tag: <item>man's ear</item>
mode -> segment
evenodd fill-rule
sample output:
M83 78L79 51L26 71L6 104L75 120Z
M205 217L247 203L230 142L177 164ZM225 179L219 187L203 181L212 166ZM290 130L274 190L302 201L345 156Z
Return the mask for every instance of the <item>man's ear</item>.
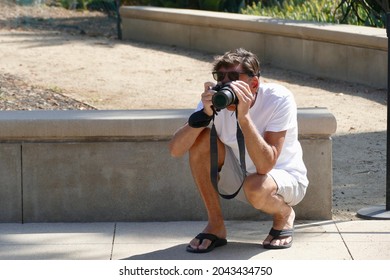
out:
M259 77L255 76L256 77L253 77L250 84L252 92L253 91L257 91L258 87L259 89L260 83Z

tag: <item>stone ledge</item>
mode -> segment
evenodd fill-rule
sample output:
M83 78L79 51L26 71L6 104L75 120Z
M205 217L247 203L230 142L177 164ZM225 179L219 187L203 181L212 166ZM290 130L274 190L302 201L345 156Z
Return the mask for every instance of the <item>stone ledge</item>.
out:
M321 107L317 107L313 108L299 108L297 117L298 119L298 134L302 137L312 137L317 136L328 137L335 133L337 129L337 123L334 115L329 112L327 108Z
M179 126L183 125L193 110L87 111L0 111L0 222L79 222L195 220L204 219L205 213L188 165L188 154L179 159L170 157L168 146L168 140ZM330 136L336 131L336 120L326 108L304 108L298 110L299 135L303 150L303 156L307 167L310 184L306 197L295 209L299 219L331 219L332 199L332 141ZM267 215L237 201L223 201L222 205L226 219L268 219Z
M377 88L387 88L387 35L385 29L359 26L280 20L264 17L227 13L179 9L133 6L129 7L123 6L120 10L122 21L123 40L133 40L150 43L181 47L213 54L220 54L241 47L245 48L257 54L263 63L286 69L324 78L328 78L361 84Z
M106 138L119 139L117 138L132 139L138 138L145 139L166 139L172 136L172 134L182 123L184 118L183 111L179 110L101 110L95 111L91 110L89 111L4 111L0 112L0 131L1 129L0 141L9 140L57 140L99 138L103 139Z
M184 9L164 8L140 6L122 6L120 9L121 17L128 18L141 19L182 24L236 30L241 31L265 33L295 38L319 41L382 50L387 50L387 38L385 29L357 26L338 24L340 25L321 23L312 23L288 20L275 19L270 17L248 15Z
M136 110L92 111L4 111L0 112L0 141L14 141L23 140L28 141L61 140L61 141L82 139L86 140L91 139L96 140L113 139L117 140L124 139L158 140L169 139L178 128L186 122L193 109L180 109L178 110ZM328 137L336 132L336 121L333 115L325 108L303 108L298 110L299 134L308 136L313 135L324 137Z

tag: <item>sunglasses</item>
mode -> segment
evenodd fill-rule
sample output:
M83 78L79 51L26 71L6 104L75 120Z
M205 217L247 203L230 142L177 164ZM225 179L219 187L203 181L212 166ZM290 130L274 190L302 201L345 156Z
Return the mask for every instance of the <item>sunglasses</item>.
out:
M235 81L239 79L239 75L242 74L246 74L251 77L255 76L254 75L250 73L233 71L228 72L214 71L212 73L214 79L219 82L224 80L227 74L230 81Z

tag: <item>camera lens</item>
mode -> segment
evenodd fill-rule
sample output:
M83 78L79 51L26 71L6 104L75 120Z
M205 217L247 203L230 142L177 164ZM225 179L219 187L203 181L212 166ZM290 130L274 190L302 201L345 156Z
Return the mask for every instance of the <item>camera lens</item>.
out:
M214 107L216 110L220 110L225 108L232 104L236 104L237 103L236 99L237 100L235 95L232 89L228 86L224 86L212 96L212 103Z

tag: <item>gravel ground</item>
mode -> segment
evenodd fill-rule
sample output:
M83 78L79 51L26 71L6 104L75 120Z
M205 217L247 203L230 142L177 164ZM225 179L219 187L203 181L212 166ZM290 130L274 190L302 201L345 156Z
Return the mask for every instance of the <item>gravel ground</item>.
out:
M1 0L0 7L0 30L37 31L41 30L52 31L60 33L64 32L75 35L83 35L97 37L116 38L117 34L116 27L116 19L99 12L80 11L68 10L62 8L44 5L22 6L14 4L11 0ZM30 84L13 75L0 72L0 110L87 110L97 109L92 106L61 94L61 89L55 88L44 88L40 86Z
M88 109L91 110L95 109L94 107L61 94L60 89L47 89L32 85L30 85L18 78L9 74L0 73L0 110L84 110Z

